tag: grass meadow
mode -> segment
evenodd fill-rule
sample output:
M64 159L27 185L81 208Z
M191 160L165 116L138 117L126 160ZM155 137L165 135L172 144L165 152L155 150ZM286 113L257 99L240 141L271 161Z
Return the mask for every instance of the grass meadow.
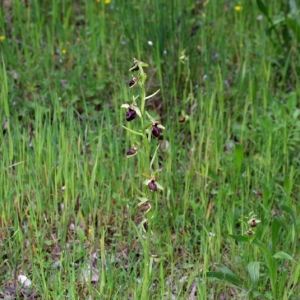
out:
M299 275L300 269L299 211L300 175L300 17L297 1L254 1L146 0L142 1L104 0L77 1L65 0L2 0L0 12L0 159L0 299L188 299L300 299ZM148 64L146 82L129 88L133 72L128 71L134 65L133 57ZM137 95L137 106L142 105L142 117L127 123L123 104L130 104ZM159 138L152 138L143 120L147 113L165 127ZM164 190L152 191L147 183L152 174ZM140 150L132 158L125 154L137 144ZM160 92L146 101L145 96L155 93L160 88Z

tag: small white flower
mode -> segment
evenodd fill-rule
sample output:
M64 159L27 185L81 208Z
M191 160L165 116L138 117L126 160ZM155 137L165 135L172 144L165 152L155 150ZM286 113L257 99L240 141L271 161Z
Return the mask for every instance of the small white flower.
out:
M151 46L153 46L153 42L152 41L148 41L148 45Z
M167 54L167 50L164 50L163 53L165 56Z
M24 275L19 275L18 278L19 283L24 287L27 288L31 285L31 281Z

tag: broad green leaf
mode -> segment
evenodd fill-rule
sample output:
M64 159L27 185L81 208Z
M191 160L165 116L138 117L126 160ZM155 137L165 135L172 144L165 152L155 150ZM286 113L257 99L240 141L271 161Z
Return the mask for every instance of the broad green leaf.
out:
M220 272L211 271L206 273L206 277L211 278L215 278L220 280L224 280L232 284L237 285L243 285L243 281L238 278L238 277L234 275L227 274Z
M279 222L277 218L275 217L272 223L272 253L275 253L276 249L280 227L281 227Z
M263 252L267 259L271 257L271 254L268 248L256 238L255 238L252 243L253 244L260 248L261 251Z
M229 235L229 237L230 237L237 241L238 242L247 243L249 242L249 238L247 236L239 235Z
M275 259L271 254L271 253L267 247L256 238L255 238L252 244L258 246L260 250L264 253L265 258L267 267L268 267L268 273L270 278L272 289L272 290L276 289L277 271L278 271L277 264Z
M283 291L286 290L287 277L291 277L290 276L289 272L282 272L280 277L278 281L278 289L279 291ZM290 299L292 298L288 298L286 299Z
M249 273L251 281L251 284L253 288L257 283L259 279L259 275L260 263L256 261L252 261L254 262L250 262L247 266L247 269Z
M255 1L257 2L257 5L260 11L269 19L268 10L267 11L267 6L265 6L265 4L260 0Z
M243 148L239 145L236 145L235 150L236 165L237 165L238 172L240 172L244 157L244 152Z
M293 257L286 253L287 252L280 251L273 255L274 258L283 259L287 259L291 261L294 261Z
M223 265L215 264L215 265L218 269L224 273L228 274L229 275L235 276L237 277L231 270L224 266Z
M290 207L286 205L280 205L280 208L291 216L293 221L294 229L298 228L297 227L297 225L296 216L294 210Z

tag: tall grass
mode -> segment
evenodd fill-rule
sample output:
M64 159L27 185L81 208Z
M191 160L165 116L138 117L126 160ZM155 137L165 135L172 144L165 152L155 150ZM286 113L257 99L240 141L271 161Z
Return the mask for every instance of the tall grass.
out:
M286 14L287 21L276 27L277 33L292 38L286 47L274 43L275 32L269 30L270 22L256 1L242 3L242 10L235 9L236 2L158 1L93 1L3 1L0 12L1 90L0 109L3 127L0 134L1 173L0 182L0 295L36 295L42 299L141 299L145 268L151 268L147 293L148 299L216 299L220 297L250 299L299 299L299 222L296 217L299 212L299 84L297 80L299 67L299 42L293 29L284 27L291 23L292 16ZM158 209L149 239L149 247L143 247L144 236L136 230L143 217L143 207L138 207L140 174L136 173L136 162L126 160L126 152L131 146L128 132L123 129L124 113L120 105L131 100L136 91L128 90L127 85L131 79L127 72L134 56L150 64L146 88L149 94L161 87L161 93L147 102L147 109L151 115L161 116L162 125L166 126L159 156L160 180L164 185L164 192L158 195ZM297 13L298 8L285 6L278 0L267 5L269 17L276 21L285 12ZM253 240L244 234L247 230L240 220L254 211L261 221L256 228ZM29 289L16 284L19 274L23 274L33 282ZM145 266L144 255L149 255L151 265Z

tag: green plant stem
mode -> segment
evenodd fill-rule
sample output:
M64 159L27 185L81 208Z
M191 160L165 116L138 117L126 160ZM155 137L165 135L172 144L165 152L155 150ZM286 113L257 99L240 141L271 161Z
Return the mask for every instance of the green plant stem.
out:
M145 121L144 119L146 115L145 113L146 97L145 83L146 79L146 75L143 70L141 63L139 63L140 76L141 90L141 106L140 108L142 117L141 118L141 124L143 139L144 158L141 162L142 171L148 173L148 166L150 162L150 143L147 137L146 131L148 127L145 127ZM149 295L148 291L150 283L150 250L151 228L151 219L150 222L147 218L147 226L148 226L146 234L146 240L142 241L144 256L144 263L143 282L142 286L141 299L149 299ZM149 215L152 215L151 211Z
M145 160L143 160L143 162L146 161L150 156L149 150L150 152L149 142L147 138L145 124L145 119L144 121L145 115L146 93L145 86L146 74L145 74L141 65L139 65L141 80L141 115L142 113L141 123L143 138L143 144L145 151ZM144 168L145 164L143 163L143 171L146 171L147 167Z
M151 228L151 222L148 222L148 226L146 236L146 240L143 245L144 255L144 268L143 283L142 288L141 299L149 299L149 295L148 291L150 283L150 248Z

